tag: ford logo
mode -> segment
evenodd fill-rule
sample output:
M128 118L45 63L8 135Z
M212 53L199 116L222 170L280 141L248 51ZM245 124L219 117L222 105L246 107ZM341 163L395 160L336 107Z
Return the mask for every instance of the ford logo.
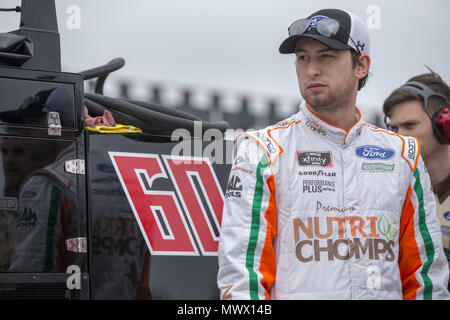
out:
M448 211L444 213L443 216L446 220L450 221L450 211Z
M374 159L387 160L393 157L395 153L395 151L391 149L385 149L377 146L369 145L364 145L366 146L361 146L357 148L356 147L356 152L357 156L368 159Z

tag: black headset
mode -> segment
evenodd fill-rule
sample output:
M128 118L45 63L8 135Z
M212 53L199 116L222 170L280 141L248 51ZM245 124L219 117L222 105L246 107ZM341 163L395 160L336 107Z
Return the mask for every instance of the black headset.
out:
M450 144L450 136L445 133L444 126L444 118L450 117L449 108L450 108L450 104L448 100L445 96L434 91L430 88L422 83L415 81L409 81L398 89L403 89L418 94L422 98L425 111L430 118L432 125L433 131L436 138L441 144ZM443 99L444 103L443 108L438 110L434 115L432 115L428 105L429 97L435 96ZM387 114L384 119L387 128L390 128L387 120L388 116Z

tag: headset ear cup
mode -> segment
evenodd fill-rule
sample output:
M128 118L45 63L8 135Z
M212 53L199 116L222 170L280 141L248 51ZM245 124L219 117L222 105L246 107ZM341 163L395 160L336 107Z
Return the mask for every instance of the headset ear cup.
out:
M433 130L438 141L442 144L450 144L450 114L449 109L448 107L434 114L431 120L432 124Z

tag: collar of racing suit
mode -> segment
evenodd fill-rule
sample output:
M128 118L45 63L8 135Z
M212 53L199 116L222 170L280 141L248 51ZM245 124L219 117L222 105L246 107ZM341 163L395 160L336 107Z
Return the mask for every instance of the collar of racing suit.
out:
M363 123L364 123L362 115L358 108L355 105L355 114L358 119L351 128L347 131L343 128L332 125L328 123L315 114L310 108L304 100L300 106L300 111L304 114L306 122L306 126L310 128L314 132L318 134L331 141L339 146L344 147L350 145L361 133Z

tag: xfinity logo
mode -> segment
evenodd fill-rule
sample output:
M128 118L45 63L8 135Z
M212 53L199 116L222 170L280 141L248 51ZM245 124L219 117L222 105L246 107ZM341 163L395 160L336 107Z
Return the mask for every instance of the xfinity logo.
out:
M356 147L356 152L357 156L368 159L372 159L387 160L391 158L392 158L395 153L395 151L390 149L384 149L380 147L371 145L364 145L366 146L361 146L357 148Z
M327 167L331 167L333 166L331 154L331 151L320 152L318 151L298 151L297 154L297 158L299 166L312 166Z

